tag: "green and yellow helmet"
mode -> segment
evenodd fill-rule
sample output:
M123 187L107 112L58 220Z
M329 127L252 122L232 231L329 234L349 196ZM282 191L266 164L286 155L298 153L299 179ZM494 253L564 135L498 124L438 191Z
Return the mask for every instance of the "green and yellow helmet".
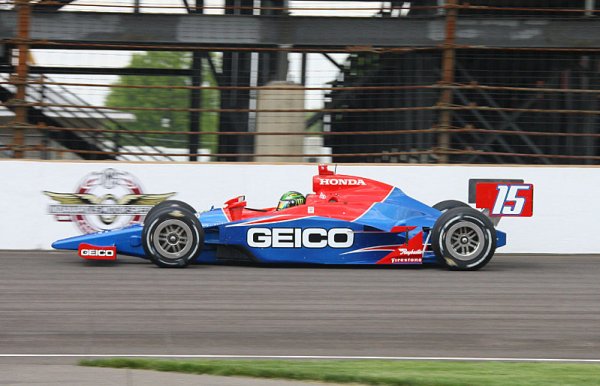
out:
M295 191L288 191L282 195L279 202L277 206L277 210L280 210L296 206L305 204L306 200L304 196L300 193Z

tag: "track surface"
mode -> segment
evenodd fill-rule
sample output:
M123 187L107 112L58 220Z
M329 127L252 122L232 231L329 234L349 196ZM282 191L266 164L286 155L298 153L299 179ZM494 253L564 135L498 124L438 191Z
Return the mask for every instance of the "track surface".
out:
M112 264L92 264L82 261L72 253L26 252L0 252L0 354L215 354L260 355L422 356L599 359L600 355L600 256L496 256L487 268L478 272L450 272L437 268L398 269L212 266L193 266L185 270L160 269L142 260L128 258Z

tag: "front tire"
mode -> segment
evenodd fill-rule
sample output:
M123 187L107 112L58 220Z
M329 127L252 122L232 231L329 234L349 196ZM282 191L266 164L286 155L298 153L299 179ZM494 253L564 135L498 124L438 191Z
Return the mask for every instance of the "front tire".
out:
M450 269L455 270L477 270L485 266L494 255L496 247L496 231L490 220L480 212L471 208L458 207L458 208L449 209L439 217L433 227L431 241L433 250L439 261Z
M167 200L159 203L151 208L146 215L144 219L144 224L148 224L152 221L156 214L163 210L165 208L169 208L173 207L180 208L184 209L192 213L196 213L196 210L189 204L185 202L177 200Z
M198 219L195 214L181 207L168 206L161 209L154 214L148 223L145 223L142 234L142 242L145 253L153 263L162 268L183 268L190 264L196 256L200 253L204 243L204 231Z

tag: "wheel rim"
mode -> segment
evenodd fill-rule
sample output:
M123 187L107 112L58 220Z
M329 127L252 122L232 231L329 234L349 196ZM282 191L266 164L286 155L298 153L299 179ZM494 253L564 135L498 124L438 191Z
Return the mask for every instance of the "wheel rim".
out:
M465 221L461 221L451 226L447 233L445 239L446 248L452 257L464 261L468 261L479 255L479 254L484 247L484 235L482 230L473 223Z
M168 259L178 259L185 255L192 247L193 241L191 228L183 221L175 219L170 219L159 224L153 233L153 244L159 254Z

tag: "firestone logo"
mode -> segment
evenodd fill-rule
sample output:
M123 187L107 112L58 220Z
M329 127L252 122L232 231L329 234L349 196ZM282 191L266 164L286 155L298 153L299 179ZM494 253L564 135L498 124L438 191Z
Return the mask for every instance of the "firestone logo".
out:
M422 258L420 257L403 257L399 258L392 258L391 261L392 264L397 264L416 263L421 264L422 262Z
M93 172L86 175L76 188L74 193L63 193L44 191L43 193L59 203L49 205L48 213L54 215L57 221L66 222L74 222L83 233L91 233L118 229L142 221L145 214L155 205L176 194L175 192L160 194L145 194L139 182L132 174L114 169L109 168L99 172Z
M320 178L319 181L320 185L342 186L355 186L366 185L366 184L363 179L324 179Z

